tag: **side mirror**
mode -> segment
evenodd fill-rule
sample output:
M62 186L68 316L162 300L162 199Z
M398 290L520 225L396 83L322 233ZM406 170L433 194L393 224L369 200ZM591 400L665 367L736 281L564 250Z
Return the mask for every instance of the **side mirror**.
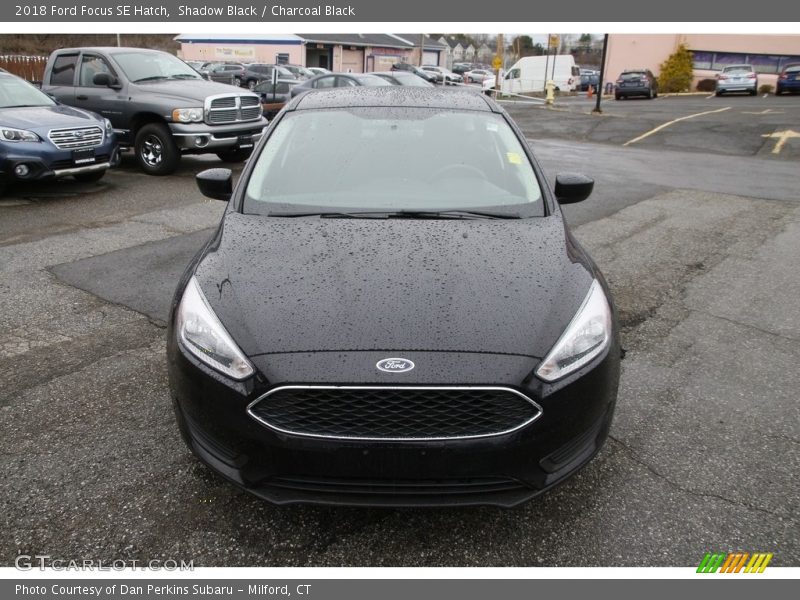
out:
M113 76L108 73L98 73L94 75L92 82L96 86L102 86L117 89L121 87Z
M203 171L196 175L196 181L201 193L209 198L226 201L230 200L232 193L232 173L230 169L222 168L211 168Z
M590 196L593 190L594 183L594 179L578 173L559 173L556 177L555 190L554 188L555 195L560 204L578 203L584 200Z

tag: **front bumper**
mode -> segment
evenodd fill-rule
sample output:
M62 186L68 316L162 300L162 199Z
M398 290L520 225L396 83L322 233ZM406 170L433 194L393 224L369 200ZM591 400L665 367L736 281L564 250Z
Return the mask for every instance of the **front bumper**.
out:
M109 169L118 165L120 159L118 146L115 138L110 136L100 146L94 147L95 155L95 161L87 164L75 164L71 150L61 150L46 142L36 143L27 143L5 144L4 152L0 155L0 179L6 182L38 181ZM15 168L20 165L25 165L28 169L28 173L24 176L20 176L15 173Z
M303 503L384 506L517 505L558 484L585 465L602 447L612 420L619 378L619 346L615 341L606 354L565 381L547 385L533 377L522 375L514 386L491 381L485 385L505 385L517 389L542 407L542 416L521 429L505 434L477 439L384 441L312 438L278 432L258 422L247 413L248 405L270 388L290 382L249 381L244 383L229 382L185 354L170 334L168 354L171 389L176 415L183 437L195 455L222 476L262 498L277 504ZM326 357L308 356L309 364L352 361L353 356L325 353ZM497 372L519 374L518 365L498 359ZM373 362L370 353L346 353L359 356L359 362ZM256 361L260 374L270 370ZM327 381L334 386L355 382ZM477 354L473 360L487 360Z
M211 152L221 149L233 149L238 148L242 140L250 140L253 145L257 144L263 134L263 130L268 124L263 115L260 119L241 123L213 126L203 123L188 124L170 123L170 128L177 145L182 151L198 153Z

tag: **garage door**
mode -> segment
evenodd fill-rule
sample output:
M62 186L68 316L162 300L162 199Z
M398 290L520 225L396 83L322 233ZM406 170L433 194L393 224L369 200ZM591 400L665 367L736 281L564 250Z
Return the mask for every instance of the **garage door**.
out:
M342 72L348 72L359 73L363 72L364 64L364 50L352 50L344 49L342 55Z
M423 55L423 64L430 65L439 65L439 52L432 51L425 51Z

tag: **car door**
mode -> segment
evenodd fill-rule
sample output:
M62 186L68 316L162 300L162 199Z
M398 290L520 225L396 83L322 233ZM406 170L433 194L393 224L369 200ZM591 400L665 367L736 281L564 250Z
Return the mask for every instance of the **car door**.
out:
M121 85L121 82L113 68L104 57L88 52L81 53L75 89L75 99L74 106L95 112L110 120L114 129L124 136L127 132L126 128L128 121L128 104L125 90L121 87L116 89L105 85L95 85L94 77L99 74L107 74Z
M326 89L336 87L338 87L336 80L336 76L332 75L328 76L322 77L313 83L313 87L316 89Z
M48 80L43 83L43 87L46 92L58 101L67 105L74 105L75 99L75 78L79 56L79 52L67 54L60 54L55 57L51 71Z

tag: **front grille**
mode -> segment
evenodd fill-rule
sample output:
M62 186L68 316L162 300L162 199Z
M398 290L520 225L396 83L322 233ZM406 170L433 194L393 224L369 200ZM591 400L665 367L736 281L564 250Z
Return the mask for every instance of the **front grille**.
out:
M376 480L289 476L271 478L267 483L270 487L322 494L351 494L399 496L429 496L487 494L519 490L525 487L517 481L501 477L433 480Z
M95 126L86 127L63 129L55 129L50 131L48 135L49 139L60 149L67 150L90 148L98 146L102 144L104 136L103 130L99 127Z
M392 387L340 386L284 386L270 391L251 403L247 412L265 425L281 432L306 436L344 439L407 440L453 439L483 437L508 433L531 423L541 415L541 408L526 396L509 388L497 387Z
M261 117L261 110L260 98L256 95L227 95L225 96L213 97L207 100L206 117L207 124L218 124L235 123L255 120Z

